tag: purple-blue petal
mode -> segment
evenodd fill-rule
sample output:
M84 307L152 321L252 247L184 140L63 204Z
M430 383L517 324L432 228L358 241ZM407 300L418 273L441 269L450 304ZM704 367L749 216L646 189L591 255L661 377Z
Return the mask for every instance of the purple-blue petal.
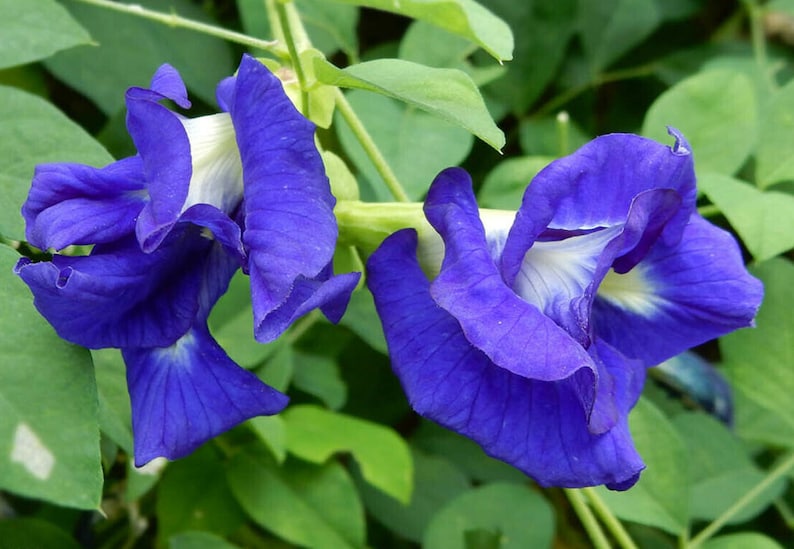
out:
M469 342L489 357L493 362L515 374L529 378L549 381L563 379L580 370L585 370L594 376L594 366L587 352L568 334L537 308L522 299L504 283L490 254L468 174L462 170L453 168L443 171L431 185L425 205L425 212L428 219L445 241L445 255L440 273L431 286L431 292L435 301L458 321Z
M200 235L200 228L183 223L169 237L160 248L148 254L141 251L133 237L111 244L95 246L91 255L78 257L55 255L51 262L34 263L24 258L17 263L16 272L30 287L34 296L34 305L64 339L89 348L168 346L187 331L202 310L206 311L225 290L238 262L223 252L220 246Z
M199 323L173 345L163 348L129 348L121 350L127 366L127 379L132 409L135 463L138 467L157 457L176 459L187 455L211 438L254 416L278 414L287 404L288 397L264 383L252 373L243 369L234 363L211 336L203 323Z
M604 361L603 370L615 377L608 384L621 413L612 428L600 434L592 434L581 402L581 388L592 380L589 370L581 369L568 378L551 382L529 379L497 366L469 342L455 318L437 306L430 294L429 284L416 259L416 235L410 230L396 233L385 240L368 262L368 282L384 327L393 366L413 407L418 413L478 442L487 453L520 469L545 486L581 487L602 484L618 489L626 489L636 481L643 465L632 444L626 421L627 409L637 398L635 381L620 378L622 365ZM523 359L530 361L536 357L528 353Z
M596 297L593 306L593 326L597 334L627 356L639 358L648 366L653 366L685 350L743 327L751 326L763 296L763 285L746 271L738 245L730 234L712 225L698 215L694 215L685 227L681 240L671 247L660 240L626 277L635 277L626 300L608 299L603 295Z
M553 162L536 176L526 190L522 203L506 242L501 261L501 272L507 283L512 285L525 253L547 229L561 230L585 230L625 223L633 201L639 194L652 189L669 189L679 195L681 206L663 228L660 236L669 244L674 244L681 236L682 231L695 207L696 191L692 158L681 134L675 133L676 143L672 148L642 137L630 134L611 134L597 138L570 155ZM642 258L638 250L630 259L635 262ZM652 242L645 238L642 250L646 251Z
M140 157L131 157L101 168L69 163L42 164L36 167L29 195L22 208L22 214L26 222L26 239L33 245L42 249L62 249L70 245L83 245L108 242L124 237L133 232L136 217L144 206L146 197Z
M274 330L266 325L268 315L286 303L298 278L315 279L332 260L338 230L332 208L335 203L314 138L314 125L299 113L286 95L280 81L259 62L245 55L239 69L233 96L226 99L232 117L243 166L245 227L243 241L249 253L248 270L251 274L255 297L253 304L257 339L267 341Z

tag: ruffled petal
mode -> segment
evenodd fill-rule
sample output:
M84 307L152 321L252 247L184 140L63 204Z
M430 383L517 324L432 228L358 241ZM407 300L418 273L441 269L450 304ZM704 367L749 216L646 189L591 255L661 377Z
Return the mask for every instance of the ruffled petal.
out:
M413 407L418 413L478 442L487 453L520 469L544 486L578 487L604 484L617 489L626 489L636 481L643 465L633 446L627 426L625 406L637 398L627 390L637 384L621 377L623 371L605 360L603 369L614 377L610 382L614 397L623 413L612 428L600 434L591 433L581 402L581 387L588 384L589 370L580 370L554 383L528 379L493 364L487 356L472 346L454 318L437 306L430 294L429 284L415 258L416 238L414 231L400 231L386 239L368 262L368 282L384 327L393 366ZM527 353L523 357L531 361L533 354Z
M248 267L255 287L254 312L257 339L265 342L275 330L267 326L271 313L286 303L298 278L315 279L332 260L338 230L332 208L335 204L321 158L314 143L314 125L298 112L284 92L280 81L255 59L245 55L240 65L233 96L226 99L233 120L243 166L245 229L242 237L250 256Z
M29 195L22 208L22 214L26 222L26 239L37 248L59 250L71 245L83 245L115 241L134 232L135 220L146 201L145 185L140 157L132 157L111 164L100 169L78 164L64 163L43 164L36 167Z
M611 273L604 279L593 305L593 325L597 334L627 356L639 358L648 366L653 366L685 350L742 327L751 326L763 296L763 285L746 271L737 244L731 235L695 215L686 227L679 243L671 247L659 240L640 264L626 274Z
M682 231L695 207L696 192L694 169L689 147L678 132L671 130L677 141L672 148L639 136L628 134L612 134L596 138L571 155L553 162L536 176L528 187L502 255L501 272L507 283L512 285L527 249L547 230L588 230L624 224L636 196L646 191L656 189L669 189L679 196L681 206L654 237L661 236L670 246L680 239ZM654 243L646 239L642 241L644 252ZM630 259L634 264L641 259L641 254L635 253Z
M238 263L223 252L220 246L200 234L200 228L183 223L179 230L174 231L160 248L149 254L142 252L133 237L110 245L96 246L90 256L75 257L55 255L51 262L33 263L24 257L17 263L16 272L30 287L34 296L34 305L64 339L89 348L168 346L188 330L203 307L206 311L225 289Z
M121 350L127 366L127 379L132 409L135 463L138 467L157 457L176 459L187 455L211 438L254 416L278 414L287 404L288 397L264 383L252 373L241 368L229 358L203 325L197 325L172 345L164 348L130 348Z
M573 339L535 306L523 300L504 283L490 254L468 174L462 170L453 168L443 171L431 185L425 207L426 216L445 241L445 255L440 274L431 285L433 299L459 322L469 342L487 355L493 362L515 374L528 378L549 381L567 378L580 369L588 370L593 384L594 366L586 351Z

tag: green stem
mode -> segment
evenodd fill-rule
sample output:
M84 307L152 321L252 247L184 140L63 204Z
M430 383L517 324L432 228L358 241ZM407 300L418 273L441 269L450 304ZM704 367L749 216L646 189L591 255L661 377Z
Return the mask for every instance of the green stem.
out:
M300 20L291 1L288 5L286 2L276 1L275 5L278 19L291 60L294 69L298 80L301 92L301 111L308 119L310 115L309 110L309 99L307 79L300 59L295 34L292 27L291 20L297 20L297 24L300 25ZM296 30L301 34L305 34L301 28ZM290 8L293 13L287 12Z
M721 211L719 207L713 204L709 204L698 207L698 212L701 216L706 217L713 217L721 214Z
M254 38L247 35L185 18L173 13L168 14L148 9L136 4L122 4L106 0L75 0L83 3L112 10L162 23L171 27L188 29L249 47L269 51L277 51L278 41L267 41Z
M285 336L290 344L294 344L296 342L317 322L321 319L321 314L319 310L315 309L298 320L294 322L290 329Z
M610 549L610 544L597 520L585 501L580 490L576 489L563 489L566 495L589 537L595 549Z
M619 520L615 516L593 488L584 488L580 490L586 496L596 513L611 533L619 545L625 549L639 549Z
M339 112L354 134L395 199L401 202L410 202L410 198L373 140L345 97L341 90L337 88L336 93L336 106Z
M378 247L383 240L395 231L405 228L415 228L420 235L420 240L424 237L438 238L433 229L425 219L421 203L407 202L373 203L357 201L339 200L336 205L334 211L339 228L339 243L347 245L352 245L369 255Z
M766 47L766 40L763 27L763 14L761 6L759 6L757 0L743 0L749 20L754 56L756 64L770 90L774 90L776 85L769 69Z
M724 512L689 541L688 549L693 549L701 545L715 534L732 518L741 511L754 500L770 486L781 477L788 473L794 466L794 451L761 480L756 486L755 486L747 492Z
M536 117L555 111L588 90L612 82L642 77L652 74L656 67L655 63L641 66L605 73L597 76L589 82L570 88L558 95L552 98L547 102L539 107L535 112Z

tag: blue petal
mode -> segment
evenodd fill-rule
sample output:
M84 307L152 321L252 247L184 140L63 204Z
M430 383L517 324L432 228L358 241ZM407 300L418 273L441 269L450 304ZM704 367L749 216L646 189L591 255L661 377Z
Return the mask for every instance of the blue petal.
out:
M174 231L160 248L149 254L142 252L133 237L108 245L96 246L90 256L76 257L55 255L51 262L33 263L23 257L17 265L16 271L32 290L36 307L64 339L89 348L168 346L189 329L201 311L207 311L225 289L238 263L223 252L221 247L200 235L200 228L183 223L179 229Z
M127 236L133 232L135 220L145 203L146 199L141 160L137 157L132 157L114 163L100 169L77 164L65 163L42 164L36 167L29 195L22 208L22 214L26 222L26 239L37 248L59 250L71 245L83 245L108 242Z
M649 236L660 236L670 245L680 239L682 231L695 207L696 191L692 158L680 134L675 133L676 145L672 148L639 136L628 134L613 134L596 138L571 155L553 162L536 176L528 187L502 255L501 272L507 283L512 285L526 252L546 229L565 230L589 230L601 227L609 227L625 223L635 198L643 192L655 189L669 189L680 198L680 207L656 234L650 232ZM641 246L626 262L636 263L652 243L647 237L640 242ZM630 268L632 264L625 264L624 269Z
M445 255L440 273L430 288L435 301L459 322L469 342L488 356L493 362L515 374L529 378L548 381L563 379L580 370L587 370L593 379L595 367L586 351L562 329L536 307L522 299L504 283L490 254L469 179L465 171L453 168L443 171L431 185L425 207L427 218L445 240Z
M692 347L740 328L751 325L763 296L763 285L746 271L737 244L731 235L695 215L688 224L679 243L671 246L659 241L633 270L623 275L612 273L604 280L593 305L593 323L596 333L627 356L640 359L648 366L655 365Z
M252 373L241 368L232 361L210 335L205 326L200 323L172 345L165 348L128 348L122 350L127 367L127 379L132 408L135 464L140 466L157 457L176 459L187 455L211 438L254 416L278 414L287 404L288 397L262 382Z
M249 265L254 295L253 305L257 339L267 341L282 328L269 327L269 315L284 305L291 296L295 279L315 280L332 260L338 230L332 208L335 204L321 158L314 143L314 125L298 112L284 92L280 81L255 59L245 56L242 60L232 96L226 98L234 124L243 165L245 222L243 240L249 252Z
M512 464L545 486L581 487L602 484L618 489L626 489L636 481L643 465L633 446L626 422L627 410L637 398L637 383L628 376L621 361L612 361L618 355L605 350L599 369L612 376L602 388L611 389L620 414L612 428L600 434L592 434L581 404L581 389L592 381L588 370L579 370L567 378L552 382L529 379L497 366L471 344L454 318L437 306L430 294L429 284L415 259L416 237L414 231L400 231L386 239L368 262L368 282L384 327L393 366L414 409L419 413L478 442L488 454ZM533 360L533 354L527 351L523 360ZM609 414L598 407L598 414Z

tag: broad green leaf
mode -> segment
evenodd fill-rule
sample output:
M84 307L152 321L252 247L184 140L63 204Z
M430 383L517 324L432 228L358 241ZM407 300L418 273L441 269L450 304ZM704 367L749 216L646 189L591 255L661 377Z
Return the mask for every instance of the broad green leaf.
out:
M163 542L178 532L193 530L209 531L224 536L232 532L244 522L245 517L230 489L225 473L225 465L217 455L211 446L204 446L188 457L169 464L158 486L157 501L158 537Z
M424 196L433 179L441 170L460 163L466 158L473 144L473 137L468 131L443 121L421 110L380 95L355 90L347 94L348 100L411 198L417 200ZM374 188L370 193L385 200L390 198L383 182L356 138L337 111L335 123L342 146L359 171ZM362 195L366 198L366 188L362 188Z
M689 456L692 500L692 518L706 521L716 519L742 496L763 480L765 473L756 466L746 453L739 440L726 426L706 414L689 412L677 415L672 421L676 430L682 437L687 447ZM780 496L786 485L786 480L781 478L730 519L730 524L738 524L751 519L761 512Z
M507 64L507 73L486 88L488 95L509 106L512 112L521 115L538 99L551 82L563 62L568 43L574 34L575 28L572 23L576 18L577 0L534 0L530 2L511 0L484 0L483 3L509 24L513 30L516 42L514 60Z
M294 359L294 366L293 383L294 387L318 398L329 408L333 410L338 410L345 404L347 397L347 389L340 375L339 366L334 358L316 354L296 351Z
M465 128L498 151L505 145L505 136L493 121L475 84L467 74L457 69L434 68L398 59L380 59L366 62L340 69L316 56L314 62L315 75L320 82L335 86L372 91L396 99L433 114L449 122Z
M330 549L353 549L365 546L365 533L364 512L352 481L342 466L333 460L319 466L288 461L280 468L265 460L241 452L231 461L228 472L229 482L238 501L256 523L291 543L309 548L320 547Z
M221 79L230 75L236 69L229 45L222 40L189 30L176 28L118 12L69 0L63 1L72 14L90 33L99 46L82 47L62 52L46 61L46 66L59 78L94 101L103 112L111 116L124 107L124 92L130 86L147 86L157 68L164 63L169 63L179 70L189 89L209 104L215 105L215 87ZM211 22L203 10L189 0L135 0L137 4L166 13L173 11L184 17L205 22Z
M110 155L82 129L49 103L37 96L12 88L0 86L0 148L3 152L4 161L0 164L0 210L3 214L0 218L0 234L13 239L24 239L24 224L19 212L28 192L35 165L39 163L60 161L79 162L100 166L112 161Z
M29 290L12 271L18 255L9 248L0 245L0 334L0 431L0 488L29 497L45 500L63 506L98 510L102 493L102 474L100 454L96 383L90 355L87 350L64 342L35 310Z
M483 185L478 194L478 201L481 207L510 210L518 210L527 187L534 176L549 164L555 158L542 156L527 156L510 158L501 162L486 176Z
M168 549L234 549L239 547L217 536L206 532L196 531L187 531L170 537L168 541Z
M761 123L758 145L756 155L756 175L757 183L760 187L765 188L778 182L794 180L794 157L791 144L794 143L794 81L779 90L764 111Z
M91 350L92 357L95 367L96 380L99 394L99 417L101 430L131 456L133 450L133 445L131 425L131 407L127 390L125 365L118 349Z
M720 339L720 348L727 374L735 387L767 414L775 417L790 428L794 427L794 401L791 397L794 392L794 287L791 282L794 278L794 267L790 261L781 258L768 260L750 270L765 283L765 299L756 318L756 327L740 330L727 335ZM742 423L737 423L737 431L745 438L756 440L760 433L755 433ZM794 439L782 439L781 443L794 448ZM736 419L743 420L742 414Z
M702 549L784 549L778 542L764 534L753 532L739 532L718 537L708 540L702 545Z
M679 534L688 528L690 517L690 492L688 463L690 459L684 442L666 417L648 399L641 399L630 415L629 420L631 432L636 446L646 465L637 484L626 492L614 492L602 487L597 488L601 497L617 516L622 519L659 528L673 534Z
M603 0L595 2L585 0L579 2L579 24L583 47L593 75L597 74L633 48L652 33L661 22L661 15L654 0Z
M369 483L403 503L410 501L413 478L412 461L408 447L400 436L388 427L350 416L336 413L311 405L301 405L288 408L282 415L287 427L287 447L290 453L313 463L323 463L336 453L349 451L359 464L363 476Z
M22 3L18 0L0 0L0 12L3 16L0 20L0 59L0 68L16 66L46 58L58 51L82 44L90 44L91 38L87 31L76 22L63 7L53 0L28 0Z
M749 184L728 176L710 173L699 177L698 186L726 217L756 260L760 262L769 259L794 247L794 196L786 193L760 190Z
M34 518L10 518L4 517L0 522L0 546L11 549L80 549L80 545L75 541L71 535L64 530L45 520Z
M446 459L415 450L411 452L414 465L414 483L411 501L407 506L388 496L363 481L358 482L359 489L368 511L380 522L394 532L407 539L419 543L431 519L446 503L467 490L470 486L467 478L459 469Z
M499 61L512 60L513 46L513 36L509 26L501 19L473 0L401 0L397 2L393 0L335 0L335 2L350 4L378 9L395 13L414 19L428 22L452 33L465 37L481 47Z
M256 434L270 451L277 463L282 464L286 458L287 451L286 446L286 435L284 421L280 415L275 415L271 416L258 416L248 420L248 423Z
M642 134L664 143L670 142L665 127L672 126L681 131L691 145L697 173L702 174L710 172L732 175L744 164L755 145L758 128L758 115L753 84L745 74L723 70L709 70L690 77L680 82L658 97L647 112L643 125Z
M313 46L329 56L339 50L343 51L349 58L356 58L358 49L358 41L356 30L358 19L358 8L354 6L342 6L323 0L295 0L295 5ZM275 39L268 18L265 1L261 0L236 0L245 33L266 40Z
M332 193L339 200L358 200L360 197L358 183L345 162L337 155L330 151L322 151L322 157L326 173L330 181Z
M353 293L345 314L340 323L353 331L374 349L384 354L388 354L387 346L381 323L374 306L374 300L370 291L366 287Z
M468 491L451 501L434 516L425 532L423 543L424 549L467 549L468 533L480 530L491 534L499 540L499 547L503 549L516 548L514 549L552 547L555 529L554 511L540 493L523 484L496 483L482 486Z

